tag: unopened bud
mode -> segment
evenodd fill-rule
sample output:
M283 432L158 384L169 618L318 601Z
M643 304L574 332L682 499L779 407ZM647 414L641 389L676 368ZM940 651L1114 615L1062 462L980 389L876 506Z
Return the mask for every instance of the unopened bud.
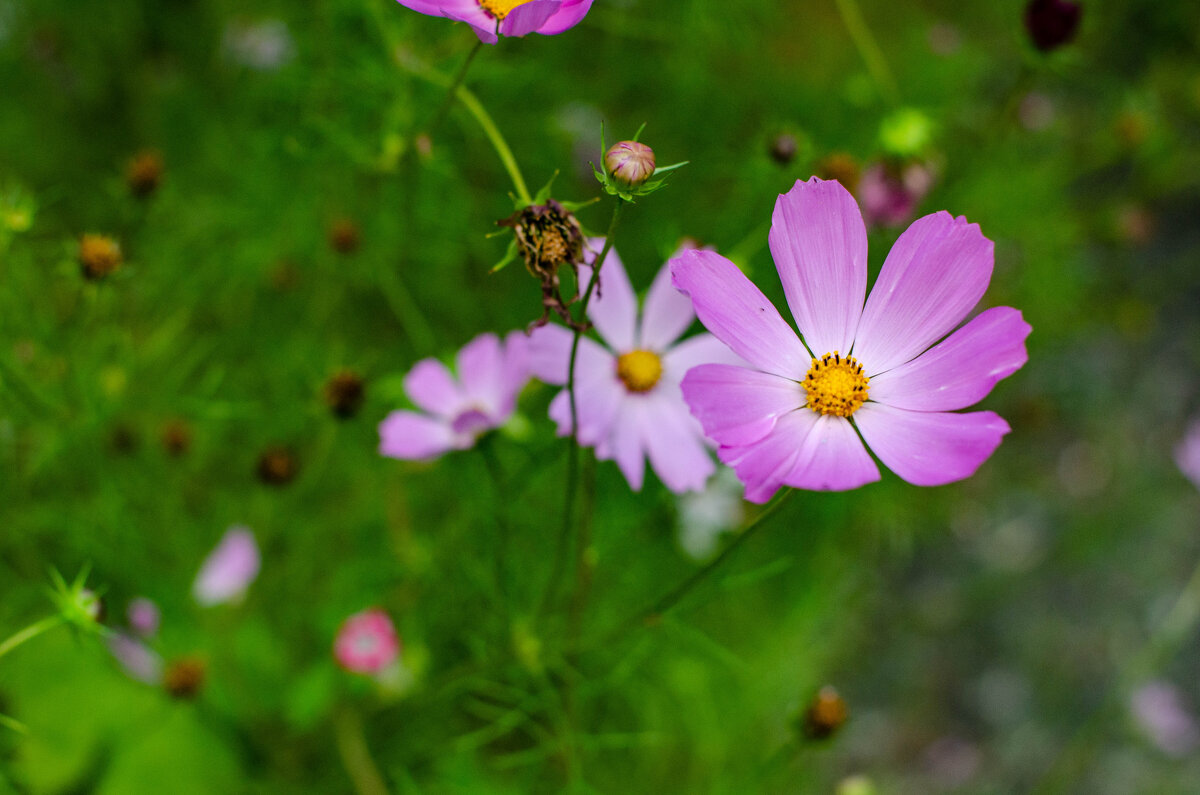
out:
M327 404L336 417L346 419L354 416L361 407L365 399L365 383L362 377L350 370L343 370L334 374L324 385L324 396Z
M632 141L622 141L612 146L605 155L604 161L605 167L618 184L627 187L637 187L646 182L655 171L655 157L652 149L644 144Z
M163 160L161 154L154 150L145 150L138 153L129 161L126 171L126 181L132 194L139 198L145 198L153 194L160 184L164 168Z
M769 146L769 153L772 159L777 163L785 166L791 163L796 156L799 148L797 140L793 135L787 133L783 133L774 137Z
M161 443L166 453L172 457L178 458L186 454L190 446L192 437L191 430L187 423L179 419L174 419L165 423L161 431Z
M359 248L361 241L361 232L359 226L352 220L348 218L341 218L334 221L330 226L328 236L330 245L333 250L341 254L352 254Z
M169 663L163 675L163 686L167 693L174 698L188 700L195 698L204 686L207 670L207 666L204 660L198 657L183 657Z
M816 740L830 738L844 724L848 716L848 711L846 703L832 686L824 686L819 692L804 712L802 720L802 728L806 737Z
M265 484L275 486L282 486L291 482L299 472L299 463L295 454L290 448L282 446L276 446L268 449L260 456L257 468L258 478Z
M1035 46L1043 52L1050 51L1070 42L1075 36L1080 22L1082 8L1080 4L1071 0L1032 0L1026 7L1024 18L1025 26Z
M85 234L80 238L78 256L83 275L90 280L99 280L114 272L122 263L123 259L119 244L112 238L107 236L94 234Z

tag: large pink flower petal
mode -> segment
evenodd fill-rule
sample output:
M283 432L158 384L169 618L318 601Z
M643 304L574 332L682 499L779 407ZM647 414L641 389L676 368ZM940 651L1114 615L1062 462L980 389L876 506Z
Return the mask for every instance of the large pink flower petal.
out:
M559 10L544 24L538 29L539 33L546 35L556 35L578 24L590 10L593 0L563 0Z
M497 413L503 400L504 370L504 360L503 349L499 339L495 334L485 333L476 337L460 350L456 359L456 366L464 395L468 401Z
M810 411L793 411L779 418L771 432L757 441L747 446L731 447L722 446L718 451L719 458L734 469L738 477L745 485L745 499L759 504L767 502L782 485L790 473L795 469L806 440L814 425L817 415Z
M968 223L964 217L954 218L945 211L917 219L899 238L889 253L865 306L855 339L853 354L872 377L910 360L953 329L981 299L990 280L993 267L993 243L983 236L978 225Z
M620 353L628 352L635 347L635 335L638 311L637 299L621 260L613 248L608 254L601 267L599 280L588 306L588 315L600 336L615 350ZM595 238L588 241L591 251L586 258L589 264L580 266L580 292L585 291L592 275L591 263L597 258L604 244L603 239Z
M854 420L866 443L882 462L903 479L915 485L928 486L942 485L971 476L994 451L1010 428L1002 418L990 411L965 413L917 412L868 402L854 414Z
M748 362L761 369L784 377L803 378L811 365L811 357L791 328L762 293L731 261L711 251L688 250L669 261L675 286L690 296L697 314L706 328Z
M706 435L723 446L744 446L761 440L774 428L777 418L801 408L807 400L800 383L744 367L721 364L705 364L690 369L682 381L683 396L692 413L699 421Z
M779 196L775 205L769 237L769 245L784 288L788 303L801 334L814 356L836 351L849 354L862 311L867 279L867 236L862 216L851 194L836 181L825 181L815 177L806 182L798 181L788 193Z
M783 481L785 485L811 490L828 491L842 491L854 489L880 479L879 471L850 422L844 418L829 415L819 416L813 411L804 411L817 418L793 469Z
M500 26L501 35L511 37L521 37L538 30L549 21L551 17L560 10L561 0L531 0L511 10L505 17Z
M651 464L660 479L672 492L679 493L702 490L707 479L715 470L715 465L697 432L695 424L682 401L658 393L646 396L642 423L643 443Z
M687 339L672 348L662 355L663 377L664 381L679 382L691 368L704 364L725 364L746 367L748 363L734 353L722 342L711 334L703 333Z
M869 390L870 399L893 407L921 411L951 411L973 405L987 395L998 381L1013 373L1028 360L1024 341L1032 329L1018 310L1007 307L996 307L983 312L945 340L909 362L870 379Z
M528 346L529 342L528 335L523 331L517 330L505 335L503 359L504 363L503 388L505 397L501 409L510 413L515 407L516 398L531 378Z
M410 411L392 411L379 426L380 442L380 454L403 460L430 460L460 446L459 436L454 433L448 422Z
M545 383L563 385L567 383L573 333L565 327L556 325L546 325L534 330L528 339L526 346L527 365L534 376ZM613 366L613 355L589 337L581 337L576 359L576 380L580 379L584 373L602 371L611 373Z
M405 377L403 382L405 391L414 404L425 411L440 416L451 416L457 413L466 399L458 384L446 366L436 359L429 358L417 362Z
M465 22L470 25L481 41L488 44L495 44L499 41L496 32L496 20L485 13L475 0L445 0L438 4L440 8L440 15L453 20Z
M696 317L690 298L675 288L671 278L669 261L658 272L647 293L643 309L639 333L638 346L660 353L665 350L688 329Z

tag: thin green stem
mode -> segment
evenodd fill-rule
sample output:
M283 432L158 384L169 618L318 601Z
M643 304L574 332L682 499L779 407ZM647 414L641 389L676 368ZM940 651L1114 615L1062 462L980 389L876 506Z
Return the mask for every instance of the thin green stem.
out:
M866 23L856 0L836 0L836 4L842 20L869 72L884 99L893 104L898 104L900 99L899 89L891 73L883 54Z
M497 551L495 557L495 575L497 587L501 597L501 606L507 618L509 612L510 598L508 586L508 564L510 537L508 522L504 514L504 507L508 500L502 470L492 445L492 436L480 440L477 446L480 452L492 483L494 500L492 512L495 519L497 532Z
M14 634L0 644L0 658L24 643L65 622L63 615L54 614L30 625Z
M345 768L353 786L358 795L388 795L388 789L381 773L371 757L360 717L354 710L347 708L336 712L333 719L336 743Z
M483 41L478 39L457 73L445 96L425 129L426 134L434 132L443 120L452 105L457 94L457 90L463 83L470 66L483 45Z

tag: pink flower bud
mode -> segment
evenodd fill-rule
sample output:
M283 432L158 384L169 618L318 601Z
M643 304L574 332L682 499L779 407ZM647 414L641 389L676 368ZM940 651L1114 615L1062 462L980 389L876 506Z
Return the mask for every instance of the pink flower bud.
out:
M655 158L652 148L640 143L631 141L622 141L612 146L605 155L604 162L606 169L621 186L636 187L646 182L655 170Z
M400 653L400 643L390 618L381 609L373 608L352 615L344 621L337 634L334 645L334 656L338 663L348 671L363 674L377 674L397 660Z

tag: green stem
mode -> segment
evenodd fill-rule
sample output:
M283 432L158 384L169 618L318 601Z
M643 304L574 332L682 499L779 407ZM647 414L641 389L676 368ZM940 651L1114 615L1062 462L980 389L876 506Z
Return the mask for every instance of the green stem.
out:
M504 515L504 506L508 497L501 468L492 446L492 436L480 440L477 446L483 459L493 485L494 506L492 512L495 518L497 533L497 552L495 558L495 576L498 590L501 597L501 604L506 617L509 613L508 564L510 534L507 520Z
M347 708L336 713L334 717L334 727L336 743L345 768L358 795L388 795L388 790L382 775L372 759L366 740L361 719L353 709Z
M62 615L56 614L47 617L19 631L0 644L0 658L24 643L57 626L65 621Z
M466 59L455 76L446 94L425 130L426 133L432 133L440 124L449 110L457 93L458 88L462 85L466 75L474 59L483 46L483 41L479 38L469 53Z
M885 100L893 104L898 104L900 99L899 90L880 48L872 35L858 6L856 0L835 0L843 22L868 70Z

